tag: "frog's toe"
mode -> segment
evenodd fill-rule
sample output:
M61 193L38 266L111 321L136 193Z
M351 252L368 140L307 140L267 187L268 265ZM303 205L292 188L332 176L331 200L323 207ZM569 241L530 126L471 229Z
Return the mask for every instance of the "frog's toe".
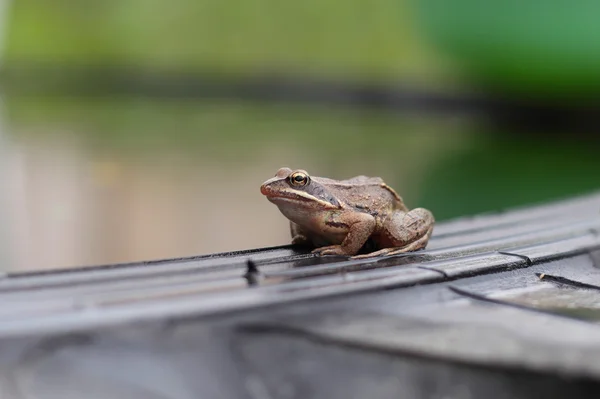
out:
M331 245L333 246L329 246L318 248L312 251L312 253L317 254L321 256L327 255L342 256L349 256L342 248L340 245Z
M409 252L413 252L425 249L429 238L429 233L423 237L403 247L397 248L392 248L390 252L387 253L387 256L397 255Z
M391 253L397 249L395 248L387 248L377 251L365 254L358 255L352 256L352 259L363 259L372 258L389 255Z

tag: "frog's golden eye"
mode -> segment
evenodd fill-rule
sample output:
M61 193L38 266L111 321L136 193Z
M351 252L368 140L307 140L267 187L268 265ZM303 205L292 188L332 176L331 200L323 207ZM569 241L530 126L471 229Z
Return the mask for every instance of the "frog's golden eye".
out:
M305 186L309 181L309 176L304 173L300 172L296 172L292 174L291 174L289 179L291 184L294 186Z

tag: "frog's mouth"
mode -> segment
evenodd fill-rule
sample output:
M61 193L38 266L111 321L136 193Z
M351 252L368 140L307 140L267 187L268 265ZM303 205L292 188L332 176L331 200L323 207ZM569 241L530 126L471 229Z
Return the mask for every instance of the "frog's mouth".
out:
M296 193L290 192L274 192L266 190L265 191L261 190L262 194L266 196L268 200L275 203L280 202L288 202L301 204L306 203L318 201L317 199L308 195L304 196Z
M304 207L310 204L320 204L322 209L336 209L339 207L334 204L315 197L307 193L301 192L282 190L272 190L267 186L261 186L261 193L266 196L269 201L277 205L288 204Z
M279 206L279 205L283 205L288 204L291 206L304 207L306 207L309 202L311 201L299 199L294 199L286 197L268 197L267 199L271 202Z
M269 201L274 202L286 202L303 203L317 201L319 200L307 193L293 191L284 189L274 190L271 186L267 184L263 184L260 189L261 193L266 196Z

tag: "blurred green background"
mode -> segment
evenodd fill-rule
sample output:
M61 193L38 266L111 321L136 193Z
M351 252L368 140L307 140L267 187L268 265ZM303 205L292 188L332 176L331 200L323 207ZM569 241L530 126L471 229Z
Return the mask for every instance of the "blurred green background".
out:
M597 189L600 169L596 140L574 134L568 125L557 134L493 123L479 114L355 106L322 102L277 101L239 96L207 96L195 81L242 82L257 76L290 76L301 88L303 79L377 87L382 90L401 88L453 97L476 93L521 103L542 103L551 97L554 105L573 107L574 97L588 101L599 76L595 49L600 41L578 13L534 13L546 3L533 1L525 14L513 3L495 8L494 26L484 22L491 11L466 0L444 14L444 5L434 1L377 0L372 2L307 0L299 3L258 0L247 1L57 0L50 2L24 0L1 2L0 105L0 267L5 270L52 268L181 256L289 243L287 221L259 194L259 185L283 166L306 169L312 174L342 179L359 174L381 176L403 196L409 207L429 207L439 220L549 200ZM177 84L193 87L191 95L181 97L143 90L145 85L168 88L184 74ZM538 39L540 26L567 28L579 24L579 36L570 30L558 41ZM137 84L131 90L119 90L135 79ZM569 43L578 42L577 53Z

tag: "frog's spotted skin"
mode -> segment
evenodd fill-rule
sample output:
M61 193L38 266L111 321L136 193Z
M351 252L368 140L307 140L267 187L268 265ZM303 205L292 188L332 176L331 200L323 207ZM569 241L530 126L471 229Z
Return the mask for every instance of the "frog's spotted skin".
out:
M313 252L323 255L334 255L366 257L396 254L425 248L433 230L434 218L430 211L420 208L409 211L400 196L380 178L361 176L339 181L331 179L311 176L304 170L293 171L288 168L281 168L274 177L263 183L260 192L279 208L283 215L290 220L290 228L293 244L311 244L317 248ZM369 238L379 250L365 255L355 256Z

